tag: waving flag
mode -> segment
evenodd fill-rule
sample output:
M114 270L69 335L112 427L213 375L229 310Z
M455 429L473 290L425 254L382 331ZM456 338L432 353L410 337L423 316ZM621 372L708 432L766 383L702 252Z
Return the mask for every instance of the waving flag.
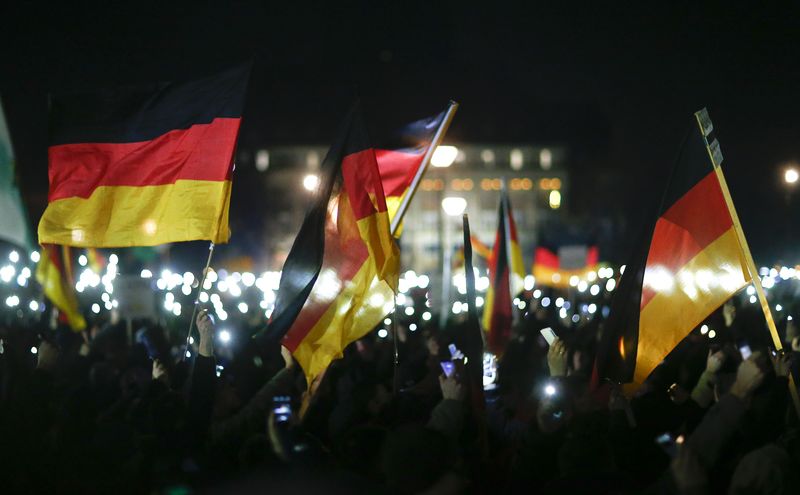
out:
M43 288L45 296L60 310L59 319L66 323L75 331L84 331L87 325L85 320L79 309L75 285L71 252L70 247L65 246L42 245L41 257L36 270L36 278Z
M522 291L525 274L518 240L516 227L507 190L503 186L498 213L498 228L489 264L489 273L490 285L486 294L483 317L483 323L484 329L489 335L488 341L489 347L495 354L501 352L510 336L512 320L512 300L515 295Z
M49 163L49 204L39 224L39 242L86 247L150 246L172 242L206 239L219 243L229 240L228 214L231 190L231 173L250 66L241 66L207 78L179 84L167 83L82 94L56 96L51 99Z
M596 270L599 260L599 252L597 246L587 245L566 245L555 248L550 246L541 245L536 248L534 256L533 274L537 282L543 286L566 288L570 286L570 279L574 276L585 278L590 271Z
M14 156L10 136L3 112L2 105L0 105L0 213L0 239L7 241L20 247L27 248L32 247L30 231L26 213L15 178Z
M267 331L270 336L283 339L283 344L291 351L305 372L309 385L335 359L341 356L345 347L374 328L393 307L399 272L399 253L390 231L387 207L374 149L370 145L359 109L357 105L349 113L337 140L324 160L316 199L305 219L284 266L272 320Z
M710 119L705 109L695 114L699 125L688 134L683 144L655 220L651 225L632 263L628 263L614 298L598 358L598 373L622 383L632 382L634 388L642 383L657 366L689 332L739 290L751 282L752 278L747 266L746 249L736 231L737 217L731 201L726 201L727 188L720 166L722 158Z
M424 172L433 150L443 138L458 106L456 102L451 102L448 109L436 115L410 123L396 132L391 141L375 152L386 199L389 216L392 226L399 226L420 179ZM393 228L393 233L399 237L400 228Z

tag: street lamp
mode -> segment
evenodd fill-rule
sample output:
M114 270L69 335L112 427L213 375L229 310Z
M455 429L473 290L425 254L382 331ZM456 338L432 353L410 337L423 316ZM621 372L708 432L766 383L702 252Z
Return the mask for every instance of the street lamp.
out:
M793 167L788 167L784 172L784 182L789 185L793 186L797 183L800 178L800 174L797 169Z
M319 184L319 179L317 175L313 174L309 174L304 177L303 181L303 185L306 190L311 191L315 191Z
M442 278L442 298L440 312L440 328L444 327L446 323L449 311L450 301L450 291L452 283L451 264L452 266L452 238L450 221L445 218L444 227L443 257ZM467 206L467 201L462 197L446 197L441 202L442 208L446 215L450 217L457 217L463 214Z

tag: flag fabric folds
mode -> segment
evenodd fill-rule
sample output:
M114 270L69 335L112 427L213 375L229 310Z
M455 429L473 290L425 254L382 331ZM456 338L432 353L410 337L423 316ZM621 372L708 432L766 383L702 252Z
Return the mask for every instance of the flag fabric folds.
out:
M596 270L599 260L599 252L597 246L591 245L568 245L555 247L551 246L541 245L536 248L534 255L533 275L539 285L558 288L565 288L570 286L569 281L574 275L584 279L589 272Z
M488 344L491 351L497 354L501 352L510 336L512 320L512 300L515 295L522 291L525 274L518 239L516 227L507 190L503 186L498 212L498 227L492 252L489 262L489 276L490 284L486 294L483 317L483 326L488 335Z
M32 248L31 236L26 213L15 178L14 156L9 132L1 103L0 106L0 213L0 239L24 248Z
M707 122L689 132L682 146L655 220L650 225L632 262L628 263L613 300L597 363L599 374L621 383L632 383L632 389L641 384L674 347L710 314L751 281L743 248L736 233L732 214L724 195L722 171L719 167L722 159L706 110L696 113L698 122Z
M315 200L305 219L284 266L272 320L267 331L269 337L281 338L303 369L309 384L335 359L340 357L345 347L374 328L394 306L394 297L399 275L399 252L390 231L387 207L374 149L370 146L358 104L349 113L337 139L323 162L320 182Z
M481 242L475 235L470 235L470 242L472 252L487 261L491 258L492 248ZM465 245L458 249L453 257L453 268L459 268L465 264Z
M216 243L227 242L230 236L228 219L233 161L250 67L249 63L203 79L182 83L165 83L80 94L52 96L50 104L49 188L48 205L39 224L39 242L86 247L150 246L172 242L207 239Z
M60 320L66 323L75 331L82 331L86 329L87 324L79 309L75 285L71 252L70 247L47 244L42 246L41 256L36 271L36 278L43 288L45 295L60 312L59 316Z
M374 150L376 157L384 190L390 221L394 218L403 199L410 191L410 187L421 166L427 152L432 144L436 132L443 124L447 111L443 111L437 115L413 122L403 127L395 133L392 139L379 149Z
M464 260L468 311L464 339L464 353L467 358L466 366L467 384L473 411L479 414L485 410L485 402L483 384L483 338L477 313L475 283L475 275L472 260L472 247L469 222L467 214L463 214Z

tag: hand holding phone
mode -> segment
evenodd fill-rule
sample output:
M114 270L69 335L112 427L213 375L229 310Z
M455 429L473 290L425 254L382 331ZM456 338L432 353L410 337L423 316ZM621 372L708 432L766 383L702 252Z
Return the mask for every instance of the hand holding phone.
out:
M540 332L541 334L547 342L548 346L552 346L557 337L552 328L548 327L541 329Z
M449 361L442 361L441 360L440 365L446 377L448 378L452 376L455 370L455 364L451 361L447 360Z
M289 396L275 396L273 399L273 414L274 414L276 423L284 423L288 422L292 415L291 400Z

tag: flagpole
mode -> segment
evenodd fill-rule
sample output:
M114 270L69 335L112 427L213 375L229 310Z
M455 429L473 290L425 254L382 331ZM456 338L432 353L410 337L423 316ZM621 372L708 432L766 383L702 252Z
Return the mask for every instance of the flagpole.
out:
M723 173L721 168L722 156L718 142L715 138L710 144L707 137L713 130L713 125L705 108L695 113L696 119L702 135L726 204L740 248L745 259L750 278L755 289L776 351L781 351L783 347L776 325L748 244ZM800 417L800 399L791 371L788 376L790 392L798 417Z
M397 211L392 219L390 227L392 235L396 235L405 213L430 162L432 156L435 150L441 143L459 106L456 101L451 100L442 122L436 132L411 183L407 192L402 199Z
M185 347L182 359L184 362L187 356L187 352L189 348L191 335L194 327L195 319L197 314L200 296L203 290L204 283L208 274L215 246L215 244L212 240L209 245L209 252L206 264L203 270L201 280L198 288L198 292L194 302L192 315L190 320L190 324L185 343Z

